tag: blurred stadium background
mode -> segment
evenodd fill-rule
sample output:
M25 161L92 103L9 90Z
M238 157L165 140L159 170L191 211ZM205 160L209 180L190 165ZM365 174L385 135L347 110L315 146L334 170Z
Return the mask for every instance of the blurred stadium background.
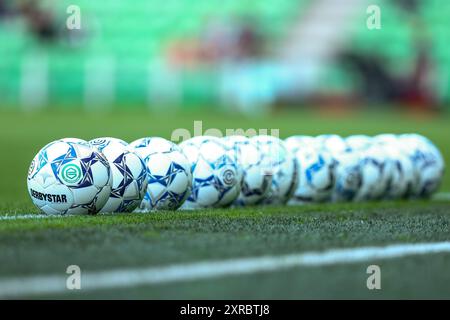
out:
M303 106L350 107L392 105L409 109L443 110L449 101L450 50L447 43L450 38L450 3L445 0L349 0L345 1L333 0L228 0L224 1L204 0L127 1L113 0L106 2L83 0L0 0L0 108L37 109L51 107L71 109L133 108L146 109L221 109L251 114L265 113L275 108L290 108ZM369 29L366 23L373 12L367 9L372 4L381 8L381 29ZM81 29L67 29L67 21L75 11L71 5L79 6L81 16Z

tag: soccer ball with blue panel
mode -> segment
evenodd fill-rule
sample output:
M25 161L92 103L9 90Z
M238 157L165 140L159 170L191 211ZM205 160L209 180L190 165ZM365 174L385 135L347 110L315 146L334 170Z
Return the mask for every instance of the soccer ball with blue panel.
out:
M289 137L284 140L285 145L288 150L292 150L296 151L299 146L306 146L310 147L317 148L318 142L315 137L303 135L295 135Z
M390 199L401 199L406 198L411 194L415 187L419 182L419 178L417 170L415 170L413 163L409 157L403 152L397 136L392 134L383 134L374 137L374 144L376 144L383 148L385 154L392 163L392 175L385 194L385 198Z
M389 133L385 133L383 134L379 134L375 136L372 138L372 142L375 143L385 145L395 145L399 143L398 135Z
M326 150L331 153L334 154L342 153L348 151L349 151L349 146L347 144L345 139L338 135L334 134L325 134L315 137L315 139L316 147Z
M191 192L192 180L191 170L189 161L179 146L172 142L160 137L148 137L134 141L131 145L137 153L143 157L146 164L148 185L144 197L137 211L142 212L161 210L176 210L183 204Z
M360 151L368 148L372 145L373 141L373 138L369 136L360 134L358 135L352 135L345 138L346 148L347 146L348 151Z
M316 136L316 147L320 151L326 152L331 158L335 181L331 196L332 202L346 202L354 200L362 185L362 173L359 161L359 153L352 150L347 143L345 139L337 135L331 134Z
M125 141L115 138L105 137L96 139L89 141L90 145L98 150L102 153L109 163L113 179L112 189L110 195L106 204L102 207L101 212L132 212L141 202L145 193L147 185L147 170L144 162L128 145Z
M331 197L335 182L335 162L328 152L323 149L318 148L315 144L314 140L305 139L297 136L286 138L285 142L297 161L298 169L297 187L289 203L290 205L329 201Z
M251 138L251 141L255 143L262 152L262 159L261 164L265 171L272 173L272 181L270 190L266 197L259 203L263 204L272 204L276 205L281 204L286 204L296 190L298 170L297 162L290 151L286 147L283 141L277 137L265 135L260 135Z
M243 136L229 136L223 138L223 142L232 150L235 152L237 160L243 171L243 179L241 192L238 197L233 203L234 205L239 206L253 205L263 200L269 192L272 181L272 176L271 172L266 171L262 164L263 154L258 145L253 142L248 138Z
M85 140L78 138L63 138L59 140L59 141L63 142L72 143L76 143L84 145L89 145L89 142Z
M335 179L335 182L331 198L333 202L344 202L353 201L360 190L362 185L362 173L359 160L359 156L356 152L348 151L346 152L339 152L332 154Z
M243 173L242 169L237 159L234 151L229 148L218 138L210 136L197 136L185 141L179 145L190 162L192 175L192 192L181 209L192 209L216 207L224 207L232 204L237 198L241 190Z
M68 138L52 142L43 147L34 158L30 166L27 179L28 190L34 204L43 212L50 215L95 214L105 205L111 192L112 176L108 162L101 153L90 147L86 141L77 139Z
M136 140L130 143L130 147L132 147L139 156L145 161L147 161L149 156L157 152L170 152L176 145L172 142L160 137L145 137Z
M357 201L378 200L384 197L391 182L393 169L394 165L382 146L378 144L372 144L369 148L362 150L356 152L359 154L359 159L362 176L362 182L361 187L354 200Z
M445 162L439 150L430 140L423 136L416 134L403 134L398 137L402 150L411 160L415 169L418 173L419 177L417 185L411 193L411 197L420 197L425 198L429 197L438 190L443 178L445 167Z

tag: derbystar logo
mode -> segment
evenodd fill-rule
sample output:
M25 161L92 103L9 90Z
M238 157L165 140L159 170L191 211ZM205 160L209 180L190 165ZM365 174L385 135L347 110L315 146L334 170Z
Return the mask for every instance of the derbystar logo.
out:
M67 203L67 199L66 195L50 194L49 194L38 192L32 189L30 189L30 193L32 197L39 200L44 201L55 203Z

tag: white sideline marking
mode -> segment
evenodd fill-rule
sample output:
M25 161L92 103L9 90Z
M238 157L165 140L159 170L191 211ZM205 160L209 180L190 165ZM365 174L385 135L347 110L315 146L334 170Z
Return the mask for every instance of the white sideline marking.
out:
M389 259L413 255L429 254L433 253L450 252L450 242L399 244L382 247L366 247L330 250L322 252L310 252L277 256L268 256L244 258L216 261L210 261L154 267L90 272L81 270L81 292L100 289L121 288L146 285L214 278L232 275L238 275L274 271L288 268L306 266L319 266L360 262L381 259ZM40 276L0 279L0 298L11 298L15 297L70 292L66 287L67 275Z

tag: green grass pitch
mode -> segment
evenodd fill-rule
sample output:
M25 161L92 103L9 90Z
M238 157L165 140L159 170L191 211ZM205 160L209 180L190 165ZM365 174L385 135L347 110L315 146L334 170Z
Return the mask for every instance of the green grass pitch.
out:
M161 266L183 263L269 255L273 256L310 251L368 246L379 246L397 243L437 242L450 240L450 200L431 200L427 201L350 204L333 204L292 207L262 207L147 214L128 214L61 218L0 220L0 287L3 280L15 277L46 275L64 275L68 265L75 264L88 271L101 271L122 268ZM40 112L24 114L12 111L1 111L0 116L0 167L2 171L0 182L0 218L5 216L38 213L27 194L26 175L31 158L44 145L54 139L71 136L86 139L102 136L113 136L130 141L141 137L158 135L168 138L174 129L185 128L193 132L193 120L203 120L203 130L210 128L279 129L281 137L297 134L337 133L341 135L416 132L428 136L442 151L447 164L450 157L448 116L426 119L396 114L360 113L338 117L330 117L304 112L279 113L273 116L248 119L241 117L196 112L183 114L157 114L137 112L91 113L68 111ZM450 254L441 253L348 264L313 267L298 267L278 271L229 276L219 278L93 291L70 291L60 294L44 294L36 297L46 298L289 298L450 298ZM366 286L366 267L371 264L378 264L382 271L382 290L368 290ZM446 173L441 192L450 192L450 177Z

